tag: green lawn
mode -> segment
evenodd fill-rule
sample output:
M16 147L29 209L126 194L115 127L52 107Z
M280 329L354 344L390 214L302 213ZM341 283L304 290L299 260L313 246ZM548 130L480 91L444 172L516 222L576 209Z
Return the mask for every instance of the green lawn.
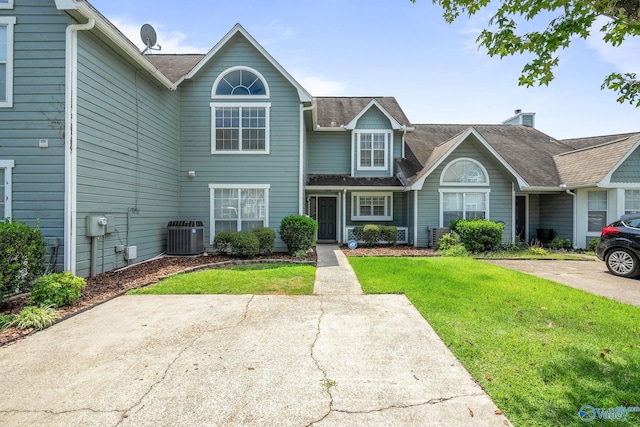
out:
M214 269L194 273L174 275L153 286L130 291L129 294L271 294L308 295L312 294L316 268L310 265L286 264L253 264L225 269Z
M564 426L585 424L578 416L579 407L586 405L600 408L640 406L640 308L616 302L546 280L467 258L362 258L350 257L350 261L366 293L405 293L447 345L516 426ZM626 425L640 425L640 413L628 413Z

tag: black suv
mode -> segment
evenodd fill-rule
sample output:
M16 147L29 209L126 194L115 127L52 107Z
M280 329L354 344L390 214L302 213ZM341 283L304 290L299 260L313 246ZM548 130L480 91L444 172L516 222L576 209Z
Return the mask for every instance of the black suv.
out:
M640 214L621 215L620 220L614 222L602 229L600 240L596 247L596 254L599 259L605 261L607 267L612 274L623 277L632 278L640 275Z

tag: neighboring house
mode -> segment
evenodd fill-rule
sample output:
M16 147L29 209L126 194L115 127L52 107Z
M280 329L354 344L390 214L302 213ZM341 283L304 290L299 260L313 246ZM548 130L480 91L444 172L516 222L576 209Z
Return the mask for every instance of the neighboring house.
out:
M502 125L412 125L393 97L312 97L244 28L237 24L207 55L144 55L86 0L0 0L0 183L0 211L7 217L39 225L48 243L48 260L52 266L87 276L152 258L166 250L167 223L177 219L203 221L207 249L217 232L267 226L277 230L284 215L303 213L319 220L318 240L344 243L352 238L353 227L369 223L396 225L401 243L424 247L454 218L487 218L505 223L504 242L550 237L549 233L570 239L576 247L585 247L605 224L628 212L640 212L640 133L558 141L534 128L534 114L518 112ZM278 237L276 250L286 250Z

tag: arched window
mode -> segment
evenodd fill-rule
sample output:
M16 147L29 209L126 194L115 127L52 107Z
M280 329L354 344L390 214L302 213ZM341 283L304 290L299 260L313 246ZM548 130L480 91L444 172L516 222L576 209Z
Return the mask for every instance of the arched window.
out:
M489 185L489 178L485 168L479 163L471 159L457 159L447 165L444 170L441 176L441 184L446 185Z
M269 154L270 116L269 88L264 78L258 71L245 67L233 67L222 72L215 82L212 89L212 97L215 101L210 104L212 111L212 154Z
M263 77L255 70L244 67L233 67L218 77L213 86L212 97L229 96L255 96L268 97L269 93L268 86Z

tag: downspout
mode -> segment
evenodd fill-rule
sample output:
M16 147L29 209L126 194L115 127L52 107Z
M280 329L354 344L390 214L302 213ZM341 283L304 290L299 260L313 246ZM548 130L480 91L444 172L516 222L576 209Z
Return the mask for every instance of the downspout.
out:
M348 239L347 229L346 222L347 196L347 190L345 187L343 190L342 217L342 234L341 239L342 243L346 243Z
M515 184L516 183L512 182L512 211L511 232L511 243L515 243L516 241L516 195Z
M309 107L303 107L301 103L300 114L300 131L299 154L299 214L302 215L305 213L304 206L304 200L305 168L304 145L305 137L304 116L304 112L313 110L315 107L315 99Z
M77 118L77 40L77 35L79 31L91 30L95 25L95 19L91 18L84 24L71 24L66 29L66 41L65 54L66 58L65 71L65 215L64 270L76 274L76 254L77 236L76 232L77 186L77 144L76 140Z
M566 188L566 184L562 184L560 187L565 190L565 192L573 197L573 247L576 248L578 247L577 242L577 194Z
M414 247L418 247L418 197L419 191L417 190L413 190L414 196Z

